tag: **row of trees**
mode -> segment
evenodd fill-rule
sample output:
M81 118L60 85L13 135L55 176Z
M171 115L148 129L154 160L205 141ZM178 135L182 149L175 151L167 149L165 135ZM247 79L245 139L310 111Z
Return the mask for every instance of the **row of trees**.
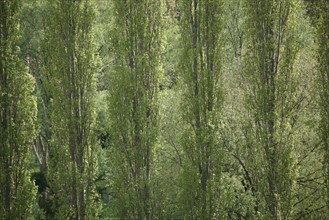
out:
M114 217L127 219L325 219L329 209L329 112L328 108L329 86L329 7L325 0L310 1L292 0L231 0L227 1L197 0L162 1L156 0L124 1L80 0L70 1L64 0L48 1L0 0L0 219L90 219Z

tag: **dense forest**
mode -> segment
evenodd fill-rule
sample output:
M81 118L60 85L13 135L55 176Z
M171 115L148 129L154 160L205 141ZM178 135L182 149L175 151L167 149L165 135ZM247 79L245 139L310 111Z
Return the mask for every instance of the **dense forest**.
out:
M0 219L77 219L169 219L306 220L329 219L329 0L0 0Z

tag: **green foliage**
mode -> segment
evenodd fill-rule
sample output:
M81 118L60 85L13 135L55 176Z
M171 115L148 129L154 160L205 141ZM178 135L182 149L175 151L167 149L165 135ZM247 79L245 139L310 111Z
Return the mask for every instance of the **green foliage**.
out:
M49 19L45 36L46 64L46 71L42 77L50 97L50 108L51 140L49 146L49 168L47 176L51 192L53 209L56 210L54 218L59 219L71 218L86 219L94 218L97 214L97 209L95 205L95 195L93 182L95 171L95 149L96 145L94 135L95 118L94 111L95 80L94 49L92 29L94 16L93 7L89 1L74 2L64 1L48 1Z
M115 1L113 7L113 12L114 22L111 33L112 40L111 42L115 53L113 60L114 66L110 76L109 95L109 101L110 131L112 136L111 151L116 159L112 161L113 185L114 197L113 202L117 212L115 216L125 219L154 219L156 216L153 200L152 186L153 168L153 150L156 142L158 130L158 113L157 100L159 72L159 58L160 52L159 48L161 36L161 1L149 0L136 2L131 0L126 2L119 1Z
M295 151L296 121L298 119L300 98L297 92L299 82L295 68L295 63L300 47L296 42L296 15L299 9L299 3L295 1L247 1L248 5L249 23L249 34L250 42L246 58L246 65L245 69L247 98L246 106L251 119L248 125L251 132L250 136L246 137L250 145L253 157L257 156L257 161L251 169L254 176L253 186L260 195L257 208L262 218L283 219L289 218L293 209L292 196L296 175L296 155Z
M324 152L323 169L325 178L326 190L325 196L326 206L326 212L328 215L329 211L329 165L328 161L329 155L329 137L328 133L329 129L328 123L329 119L328 102L329 92L328 79L329 73L328 69L329 57L329 36L328 23L329 15L328 11L329 7L327 2L322 0L312 1L305 1L307 6L308 12L311 18L312 23L316 29L317 58L318 64L317 68L318 72L318 84L318 102L320 109L319 137L321 138L321 145L323 146Z
M30 154L30 146L35 134L35 129L34 125L36 117L36 100L33 95L35 82L32 76L28 74L23 62L18 56L20 52L18 46L18 32L19 28L18 21L21 1L1 1L0 4L0 66L0 199L0 219L25 219L31 212L34 197L36 193L36 189L29 176L28 163L27 159Z
M183 79L182 87L184 92L183 96L185 101L182 104L182 113L185 124L182 139L182 143L186 159L182 162L184 171L182 181L182 189L183 187L181 206L185 218L196 219L210 219L214 218L219 207L216 197L220 196L219 191L221 172L220 161L221 163L221 146L219 143L219 121L221 116L222 94L220 89L221 85L221 61L220 56L221 48L219 39L221 32L222 6L220 1L193 1L188 0L180 2L180 9L182 13L180 24L181 32L182 52L179 69L181 72Z
M0 219L240 219L327 219L329 207L329 147L328 26L328 0L138 0L113 1L97 0L0 0Z

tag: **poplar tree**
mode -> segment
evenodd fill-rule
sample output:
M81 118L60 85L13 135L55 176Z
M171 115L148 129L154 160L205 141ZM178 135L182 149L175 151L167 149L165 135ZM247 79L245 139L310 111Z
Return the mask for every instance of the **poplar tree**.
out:
M31 144L34 137L34 124L36 117L36 101L33 95L35 81L32 76L28 74L27 70L24 65L23 61L19 59L18 37L19 21L21 1L17 0L8 1L0 0L0 219L26 219L31 210L35 194L34 184L31 182L27 164L27 159L30 154Z
M111 79L109 87L109 102L110 126L112 145L113 170L113 190L114 196L113 201L115 205L116 215L122 219L154 219L156 210L153 206L152 198L154 189L152 188L153 168L153 151L157 140L158 114L158 106L157 102L158 88L158 80L160 72L159 65L160 45L161 1L157 0L143 0L139 1L129 0L123 1L114 1L113 10L114 22L111 34L114 53L113 63L115 67L111 73Z
M309 1L311 0L304 0L307 4L308 13L311 18L313 26L316 28L316 37L317 51L316 55L318 63L318 88L319 98L318 102L320 107L320 117L321 115L320 124L320 135L319 135L322 141L324 152L323 166L325 179L326 193L325 198L327 205L327 213L329 213L329 6L327 1L323 0Z
M201 0L182 0L180 4L181 14L181 19L180 23L181 33L182 51L180 63L180 70L183 80L184 101L182 105L183 115L185 123L185 131L182 140L185 156L183 176L182 209L185 218L194 219L210 219L219 217L218 208L220 194L218 194L220 181L221 171L220 165L221 149L218 138L219 134L219 124L221 113L222 100L221 79L221 59L220 54L221 48L220 43L222 6L221 1Z
M42 77L46 85L46 89L50 97L48 105L50 113L50 123L51 139L49 145L49 166L47 177L52 199L53 217L57 219L91 219L96 218L97 209L94 205L93 181L95 168L95 143L93 131L94 119L93 98L95 93L94 72L95 74L93 39L92 31L94 15L93 8L89 0L78 0L74 1L58 0L48 2L48 18L45 37L45 61L46 69Z
M295 36L295 19L298 1L290 0L283 1L279 0L247 0L247 7L249 37L250 43L246 52L244 76L247 80L245 89L247 96L246 106L249 119L245 131L247 154L245 169L246 186L251 188L256 200L255 212L263 219L288 219L292 212L293 198L292 194L296 174L295 143L294 139L296 121L298 117L298 103L296 90L298 85L298 79L294 67L298 49Z
M321 121L320 126L322 143L324 147L325 151L324 163L326 188L327 215L329 212L329 5L327 1L321 0L319 4L320 13L319 17L319 21L317 29L318 56L318 64L320 88L320 99L321 117Z

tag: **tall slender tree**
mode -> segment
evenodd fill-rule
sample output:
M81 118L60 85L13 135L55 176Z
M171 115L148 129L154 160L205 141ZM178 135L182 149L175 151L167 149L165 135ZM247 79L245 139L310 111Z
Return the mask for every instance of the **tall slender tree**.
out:
M317 30L318 53L319 71L320 93L321 120L321 136L323 145L325 150L324 165L326 179L326 185L327 191L326 195L327 207L327 215L329 212L329 5L327 1L320 1L319 6L320 11L320 15L319 22Z
M35 194L34 186L30 179L27 164L27 158L30 152L32 140L34 136L34 124L36 117L36 100L32 94L34 90L34 80L32 76L28 74L23 62L18 56L19 52L18 43L18 23L19 21L21 1L17 0L8 1L0 0L0 219L26 219L31 209L32 204Z
M182 200L183 210L185 218L198 219L211 219L216 217L218 209L216 202L220 197L215 195L219 190L220 170L219 162L220 152L220 148L218 138L218 134L220 111L222 103L222 97L220 85L221 81L221 59L220 55L221 47L219 42L221 30L221 18L222 10L221 1L215 1L207 0L203 1L195 0L182 0L180 7L182 16L180 25L183 45L180 69L184 79L183 84L185 95L185 100L182 107L184 112L183 116L186 123L186 131L182 139L186 158L184 165L183 193Z
M93 8L89 0L68 1L64 0L48 1L48 21L45 38L46 44L46 70L43 76L50 98L50 118L51 140L49 146L49 166L47 178L53 198L54 217L58 219L70 218L75 219L91 219L96 217L96 209L93 205L94 201L93 192L93 182L95 163L94 157L95 144L93 131L94 121L93 98L95 90L94 76L95 70L92 28L94 16Z
M125 1L114 1L113 10L115 20L112 33L112 40L114 52L114 70L111 74L111 83L109 86L109 105L113 152L112 156L116 158L114 162L114 186L115 196L114 201L116 205L117 215L123 219L153 219L156 211L153 207L152 199L153 187L152 189L153 151L157 138L158 116L157 97L158 89L160 43L161 5L161 1L157 0L143 0L139 1L129 0Z
M324 149L324 155L323 166L325 175L326 187L327 192L325 198L327 205L327 213L329 213L329 5L327 1L323 0L319 0L315 1L305 0L306 4L307 2L308 13L316 30L317 55L318 65L318 72L319 98L320 114L321 118L320 123L320 135Z
M246 182L252 189L257 199L255 210L261 218L272 219L287 219L291 215L292 205L292 193L294 181L296 177L294 154L294 140L295 124L298 117L298 106L296 89L298 84L297 75L294 71L294 63L298 51L298 47L295 38L295 16L299 1L289 0L285 1L277 0L264 1L260 0L247 0L247 7L250 43L246 57L246 67L244 73L247 80L247 99L246 106L249 114L250 120L245 133L249 155L247 159L248 164L246 170L252 171L247 176Z

